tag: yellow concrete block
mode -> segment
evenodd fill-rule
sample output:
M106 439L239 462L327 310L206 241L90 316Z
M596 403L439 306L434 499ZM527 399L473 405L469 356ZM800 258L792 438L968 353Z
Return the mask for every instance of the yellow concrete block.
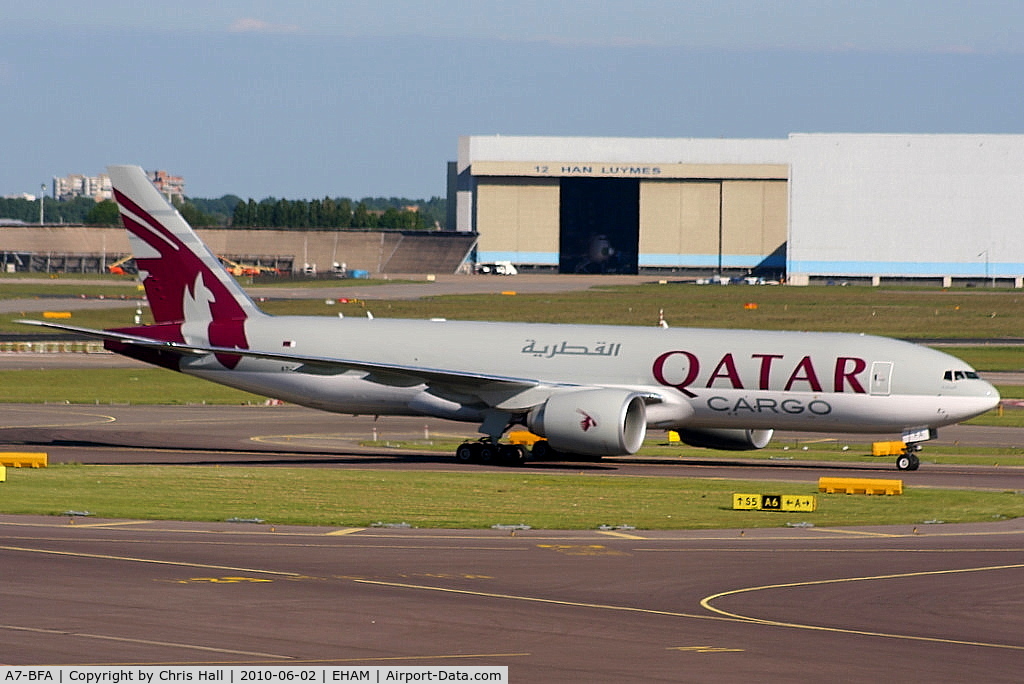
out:
M898 455L904 452L906 445L901 441L883 441L872 443L872 456L893 456Z
M6 480L6 467L2 465L0 465L0 482L5 482Z
M508 438L511 444L532 447L533 444L542 438L528 431L522 430L509 432Z
M14 467L17 468L26 467L39 468L48 466L48 454L44 452L43 453L21 452L0 452L0 466Z
M874 495L898 495L903 493L903 481L890 479L850 478L820 477L818 486L820 492L829 493L863 494Z

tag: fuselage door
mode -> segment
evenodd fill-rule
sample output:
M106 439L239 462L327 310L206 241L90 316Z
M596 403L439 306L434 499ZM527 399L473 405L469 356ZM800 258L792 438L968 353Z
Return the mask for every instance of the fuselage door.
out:
M889 396L891 389L891 378L893 366L893 362L876 361L872 363L871 369L870 390L870 395L885 396Z

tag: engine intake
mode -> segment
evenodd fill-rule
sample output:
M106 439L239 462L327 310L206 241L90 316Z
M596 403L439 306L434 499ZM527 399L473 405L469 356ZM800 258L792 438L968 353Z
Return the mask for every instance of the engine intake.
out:
M634 454L640 447L646 434L646 409L642 395L632 391L611 389L588 389L560 392L549 397L544 403L530 412L527 418L527 425L532 432L546 438L553 449L563 452L596 456Z

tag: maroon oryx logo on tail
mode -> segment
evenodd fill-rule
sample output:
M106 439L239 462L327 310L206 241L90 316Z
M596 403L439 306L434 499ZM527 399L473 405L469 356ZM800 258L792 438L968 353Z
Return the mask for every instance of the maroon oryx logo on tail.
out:
M247 312L225 281L221 280L193 247L161 221L160 216L144 207L148 199L130 197L115 186L114 195L119 206L123 225L136 239L133 250L154 319L162 329L147 328L147 334L174 341L243 349L249 348L244 329ZM218 355L221 364L233 368L240 358ZM210 255L205 261L216 264L215 258Z

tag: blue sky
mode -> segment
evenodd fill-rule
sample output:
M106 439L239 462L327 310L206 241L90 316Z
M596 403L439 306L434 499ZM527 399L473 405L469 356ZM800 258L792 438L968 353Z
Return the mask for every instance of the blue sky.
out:
M454 159L459 135L552 135L668 137L783 137L792 132L1024 133L1024 3L1008 1L808 0L749 1L581 0L510 1L310 0L302 3L182 0L174 3L49 0L0 10L0 195L37 191L55 175L100 173L110 163L133 163L186 176L188 195L298 198L377 195L422 198L445 194L445 162Z

